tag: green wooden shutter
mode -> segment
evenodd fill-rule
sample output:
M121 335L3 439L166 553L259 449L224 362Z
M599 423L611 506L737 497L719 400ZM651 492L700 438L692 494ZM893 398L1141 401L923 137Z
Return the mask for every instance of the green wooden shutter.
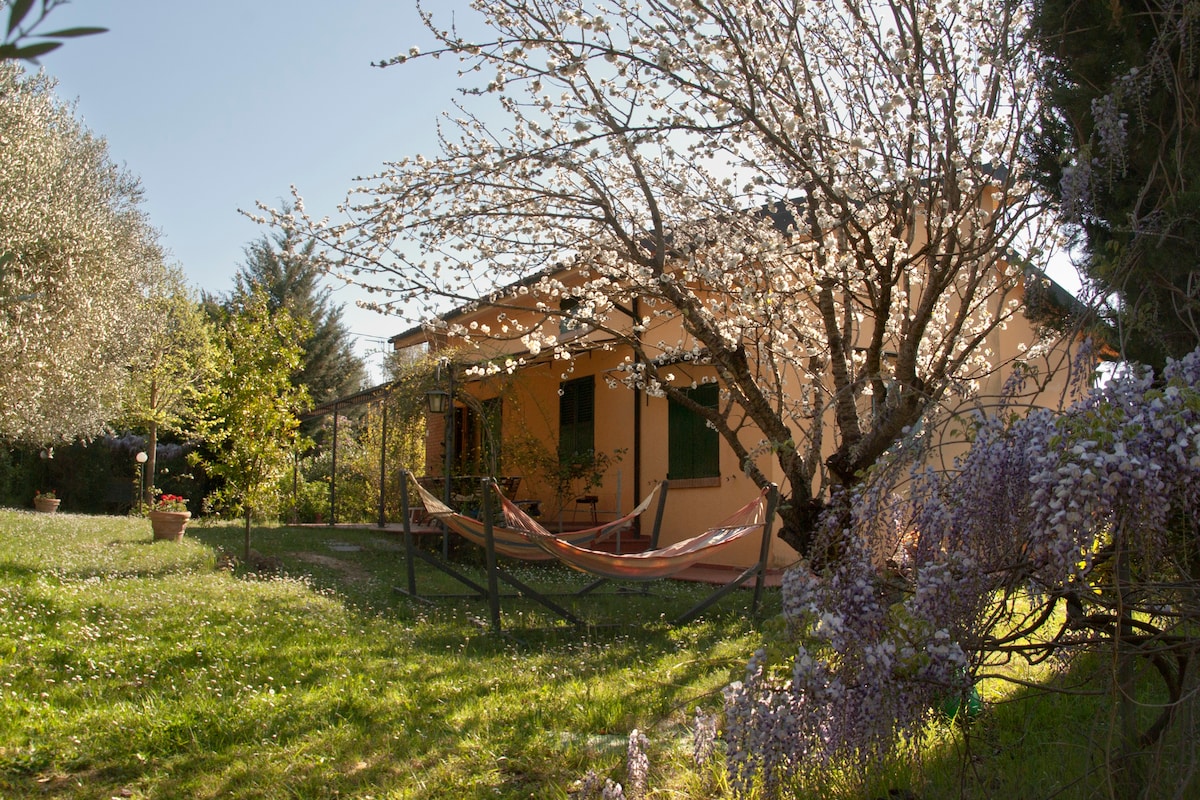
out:
M594 380L593 376L563 382L560 388L560 428L559 445L560 455L569 457L573 454L591 452L594 448Z
M670 402L668 418L668 478L673 480L696 478L719 477L719 435L702 416L676 402ZM706 384L687 391L689 398L702 406L717 407L719 392L717 384Z

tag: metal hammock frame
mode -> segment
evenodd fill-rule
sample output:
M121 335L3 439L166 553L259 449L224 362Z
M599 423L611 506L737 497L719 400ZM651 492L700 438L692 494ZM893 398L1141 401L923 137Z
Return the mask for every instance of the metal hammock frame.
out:
M441 595L488 599L492 630L500 632L500 595L498 584L502 581L572 624L584 624L578 617L497 565L497 554L523 560L555 559L572 568L595 576L599 579L571 594L579 597L612 580L648 582L674 576L708 556L757 531L762 531L758 560L673 621L677 624L687 623L752 577L756 578L751 611L756 615L765 581L771 531L778 502L778 488L772 483L759 496L716 526L686 540L659 549L658 543L669 482L664 480L659 487L657 512L649 550L630 554L607 553L581 546L625 527L649 507L653 492L630 514L614 522L566 535L557 535L548 531L502 494L494 478L481 479L482 521L455 512L417 484L418 492L430 516L486 551L487 587L482 586L439 559L414 547L408 505L407 472L401 474L405 546L408 559L408 590L396 589L414 599L427 600L416 593L414 558L420 558L474 591L468 595ZM498 527L494 522L493 491L497 497L507 525Z

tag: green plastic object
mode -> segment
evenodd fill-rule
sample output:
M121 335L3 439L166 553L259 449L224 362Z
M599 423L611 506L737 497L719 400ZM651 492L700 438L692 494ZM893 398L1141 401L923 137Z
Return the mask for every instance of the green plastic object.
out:
M971 720L978 716L983 710L983 701L976 687L972 686L967 694L965 715L967 720ZM949 719L955 719L960 711L961 695L952 695L945 698L938 709Z

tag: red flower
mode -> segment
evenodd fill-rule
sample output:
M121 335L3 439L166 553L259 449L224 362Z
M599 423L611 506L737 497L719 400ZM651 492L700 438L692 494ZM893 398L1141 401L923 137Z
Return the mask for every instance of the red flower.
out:
M187 499L181 496L172 494L162 494L155 502L153 506L154 510L163 511L187 511Z

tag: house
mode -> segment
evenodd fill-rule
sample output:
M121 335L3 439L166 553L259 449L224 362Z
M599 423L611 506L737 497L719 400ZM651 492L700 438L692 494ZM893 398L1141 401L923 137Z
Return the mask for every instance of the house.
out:
M540 521L549 528L612 518L635 507L662 479L670 481L659 545L667 545L703 531L755 496L758 490L741 465L742 456L696 411L655 391L653 385L637 380L639 360L652 359L662 375L696 404L710 407L722 402L722 384L702 345L689 337L676 313L657 307L648 312L635 291L612 301L625 307L603 326L588 326L586 313L575 313L586 300L588 270L562 267L509 287L483 302L465 305L389 339L394 350L421 347L446 355L456 383L452 431L455 475L520 476L519 497L540 511ZM1070 339L1049 343L1041 320L1015 311L1028 289L1038 287L1042 313L1062 314L1068 300L1049 290L1045 276L1027 269L1018 277L1016 293L997 293L992 311L1007 321L986 331L984 346L998 368L981 367L970 375L971 390L941 404L950 417L998 398L1014 363L1023 363L1039 377L1026 400L1058 408L1066 396ZM737 439L768 479L782 484L783 474L761 431L740 416ZM426 474L442 476L446 457L444 417L429 417ZM741 567L757 561L759 542L746 540L724 554L722 566ZM777 537L771 544L768 567L783 568L798 559L797 552ZM966 448L949 427L937 431L939 457L947 459ZM784 374L778 380L798 386L798 377ZM1000 260L998 270L1021 270ZM530 291L541 280L541 292Z

